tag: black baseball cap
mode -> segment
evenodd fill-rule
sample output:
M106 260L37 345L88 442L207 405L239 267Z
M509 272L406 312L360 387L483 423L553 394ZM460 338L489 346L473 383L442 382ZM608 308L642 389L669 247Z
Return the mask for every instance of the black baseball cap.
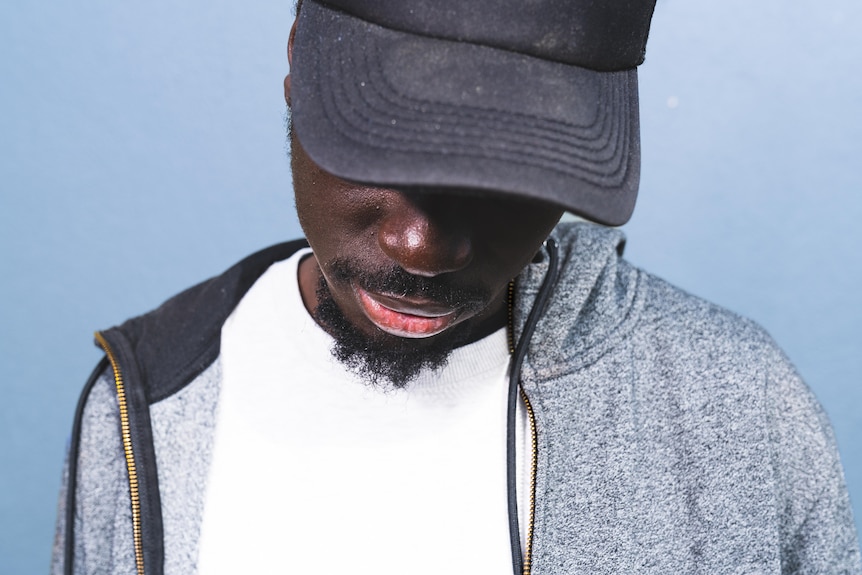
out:
M466 188L544 200L599 223L618 226L629 220L636 199L640 165L637 66L642 63L655 0L304 0L298 18L291 72L291 114L295 133L307 154L325 170L345 179L382 186Z

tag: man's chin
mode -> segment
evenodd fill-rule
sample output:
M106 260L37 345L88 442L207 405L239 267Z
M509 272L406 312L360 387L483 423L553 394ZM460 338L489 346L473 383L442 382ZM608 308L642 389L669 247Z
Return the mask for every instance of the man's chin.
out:
M382 387L404 388L423 371L440 369L445 366L452 351L467 341L467 334L462 325L445 326L435 333L427 333L421 336L406 337L388 330L380 330L372 335L366 334L349 322L336 303L322 275L317 292L317 307L314 314L315 319L335 340L332 349L333 356L370 385Z

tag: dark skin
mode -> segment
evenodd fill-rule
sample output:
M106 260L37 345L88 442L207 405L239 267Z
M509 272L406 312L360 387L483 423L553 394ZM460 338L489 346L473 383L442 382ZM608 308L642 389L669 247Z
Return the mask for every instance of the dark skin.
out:
M475 340L505 325L507 285L528 264L563 213L561 209L548 204L466 190L443 189L399 190L347 181L323 170L308 156L296 137L291 134L293 180L298 217L314 253L299 266L299 285L305 306L313 315L317 305L317 291L323 274L333 298L348 321L363 333L380 341L407 335L418 348L456 328L467 333L467 341ZM338 261L348 260L361 272L371 273L398 267L411 274L482 294L482 303L463 310L450 302L444 305L420 294L370 293L374 301L385 305L383 322L363 297L361 278L351 280L336 272ZM290 75L284 79L285 101L290 105ZM295 23L288 44L288 59L292 61Z

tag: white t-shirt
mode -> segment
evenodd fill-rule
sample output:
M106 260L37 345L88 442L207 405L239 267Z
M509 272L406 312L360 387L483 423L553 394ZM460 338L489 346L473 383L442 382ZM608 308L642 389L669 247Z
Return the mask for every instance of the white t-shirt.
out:
M422 372L404 391L371 387L331 356L332 338L315 323L303 305L298 286L298 262L311 252L306 250L272 266L252 287L222 328L221 355L223 378L199 552L199 575L250 573L372 573L376 575L436 573L511 573L505 464L506 392L509 357L504 330L454 351L443 370ZM519 460L525 454L524 413L520 413ZM523 510L525 489L519 489L519 507ZM523 464L519 461L520 486L524 485Z

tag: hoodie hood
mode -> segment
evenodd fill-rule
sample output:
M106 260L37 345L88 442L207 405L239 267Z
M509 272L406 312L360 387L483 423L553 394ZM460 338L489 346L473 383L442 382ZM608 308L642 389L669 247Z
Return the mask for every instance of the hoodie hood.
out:
M557 226L551 235L559 246L560 274L555 281L549 305L539 322L530 342L524 368L526 377L539 369L544 377L552 377L561 369L569 370L576 369L595 360L612 347L631 329L641 305L638 270L621 258L626 239L620 230L583 222L567 222ZM520 337L526 320L549 266L549 257L543 250L518 278L514 315L516 336Z

